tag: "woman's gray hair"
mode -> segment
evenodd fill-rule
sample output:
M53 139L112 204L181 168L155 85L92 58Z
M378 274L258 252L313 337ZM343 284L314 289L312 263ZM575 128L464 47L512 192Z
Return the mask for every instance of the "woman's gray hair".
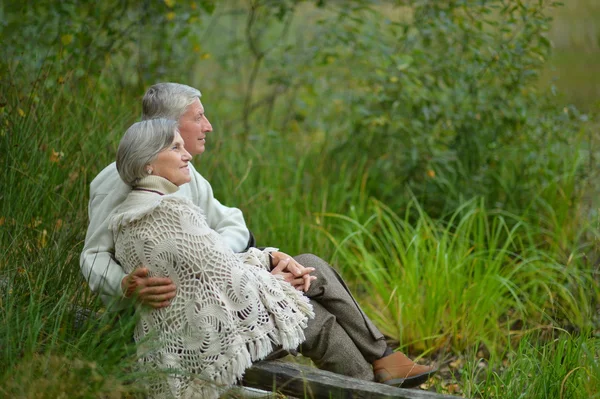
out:
M120 142L117 153L116 165L119 175L124 182L132 187L136 186L141 178L148 176L147 168L150 163L154 161L158 154L173 143L178 126L176 121L162 118L148 120L135 123L126 131Z
M159 83L150 87L145 94L142 101L143 110L142 119L145 120L157 118L165 118L177 121L186 110L188 106L201 97L201 91L186 85L175 83Z

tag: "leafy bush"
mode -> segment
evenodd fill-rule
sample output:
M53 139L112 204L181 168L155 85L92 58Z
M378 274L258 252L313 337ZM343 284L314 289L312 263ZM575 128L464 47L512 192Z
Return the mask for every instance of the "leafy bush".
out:
M438 215L455 208L465 199L483 196L491 206L519 213L529 208L533 214L542 208L537 204L531 204L531 198L537 189L561 177L578 155L580 141L574 140L583 127L576 109L557 107L550 94L537 90L537 78L549 55L551 46L546 34L550 25L549 13L554 5L548 2L478 1L456 1L414 0L399 10L370 8L358 14L355 10L339 16L339 28L327 31L328 45L324 51L339 64L349 66L341 76L333 77L330 87L346 88L342 97L346 106L341 119L348 119L333 140L331 154L338 159L368 156L371 167L368 191L392 206L406 201L405 188L409 188L428 212Z

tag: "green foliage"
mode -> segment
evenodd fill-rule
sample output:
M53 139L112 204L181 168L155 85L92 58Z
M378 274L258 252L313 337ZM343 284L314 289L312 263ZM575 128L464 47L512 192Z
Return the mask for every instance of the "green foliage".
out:
M408 186L427 211L439 215L473 196L484 196L493 206L517 212L527 207L537 187L557 178L562 174L561 156L580 129L577 110L557 108L548 94L538 91L536 80L550 52L550 43L547 37L552 6L549 2L476 1L409 1L396 17L391 11L370 9L359 14L340 15L341 28L328 31L329 56L350 67L341 77L332 77L340 87L345 87L347 131L340 133L332 151L340 159L367 153L373 165L368 190L389 204L402 204L398 194ZM540 209L534 205L532 215Z
M140 113L140 97L149 84L170 79L202 88L204 105L216 131L208 137L209 150L195 163L224 204L240 206L260 245L277 246L288 253L313 252L327 259L334 253L345 275L369 282L355 288L378 325L407 348L424 353L471 350L481 342L498 354L512 335L538 325L585 329L599 299L593 243L597 233L583 201L593 153L585 119L575 108L557 107L555 99L537 90L536 77L550 51L546 37L551 6L545 2L413 0L399 7L367 1L315 2L256 0L246 2L116 1L94 2L72 1L2 2L0 16L3 55L0 65L0 394L12 397L117 397L143 395L141 386L148 375L136 369L130 328L107 315L80 275L78 261L87 225L87 196L90 180L113 159L119 138ZM597 341L575 334L564 341L564 351L538 344L537 337L508 353L514 367L486 374L484 386L478 375L463 383L482 397L518 375L518 367L545 367L565 353L574 358ZM574 371L566 381L579 380L598 365L586 359L585 368ZM558 371L543 378L564 378L573 367L553 363ZM567 392L594 392L592 380ZM509 388L516 394L527 380L519 379Z
M562 331L554 331L550 335L536 331L526 335L514 348L510 348L503 361L490 360L489 366L495 370L484 375L480 367L470 363L463 371L463 377L469 381L466 385L465 394L470 397L527 398L535 399L542 398L556 398L591 399L600 397L600 364L598 360L600 353L600 340L596 337L584 334L575 337Z
M3 27L3 40L10 43L5 52L6 62L11 69L18 67L25 73L23 83L35 80L46 88L55 89L66 82L89 84L90 78L94 84L109 85L133 85L142 89L156 80L170 75L168 71L178 68L191 69L190 53L202 54L198 36L198 23L202 16L214 9L213 1L188 2L166 1L157 2L119 1L115 0L96 2L69 0L59 2L43 1L9 2L0 17ZM16 84L20 79L11 73L10 77ZM47 73L50 66L55 73Z
M90 309L98 308L78 274L76 254L67 247L72 240L68 232L55 230L52 234L29 238L25 232L18 237L18 243L7 247L0 260L2 267L0 278L0 340L2 344L0 352L0 397L43 397L47 398L70 397L121 397L143 391L141 386L146 375L136 371L135 348L131 339L135 320L131 320L127 323L115 320L115 314L96 313Z
M327 215L339 219L339 232L329 235L338 248L335 257L346 276L359 283L356 287L367 300L368 313L386 334L414 350L449 350L463 351L479 341L496 354L516 325L526 329L541 324L565 324L579 328L588 328L596 299L587 292L598 292L598 286L593 273L578 253L572 254L567 264L563 264L549 252L537 250L534 240L536 228L515 216L504 212L489 212L482 201L474 201L465 204L450 215L448 224L431 219L419 206L415 205L419 218L412 222L410 208L402 218L378 201L373 202L369 208L372 213L365 221L341 215Z

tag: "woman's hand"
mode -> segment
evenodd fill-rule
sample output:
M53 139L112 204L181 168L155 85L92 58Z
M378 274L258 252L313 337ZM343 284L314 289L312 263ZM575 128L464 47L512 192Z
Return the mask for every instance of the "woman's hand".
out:
M166 307L170 305L170 300L176 296L176 287L170 278L160 277L148 277L148 269L144 267L134 270L122 280L121 285L124 296L128 298L135 294L135 298L143 304L156 309Z
M311 282L317 279L317 277L309 275L316 269L312 268L306 268L304 267L288 255L282 252L271 252L272 263L274 267L271 272L274 275L280 275L296 289L306 292L309 290Z

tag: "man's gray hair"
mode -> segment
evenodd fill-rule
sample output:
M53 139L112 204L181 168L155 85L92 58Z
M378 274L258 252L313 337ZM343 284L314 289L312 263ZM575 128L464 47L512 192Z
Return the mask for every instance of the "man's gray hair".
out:
M145 94L142 101L143 110L142 119L145 120L157 118L165 118L177 121L186 110L188 106L201 97L201 91L186 85L175 83L159 83L150 87Z
M132 187L136 186L141 178L148 176L147 168L150 163L154 161L159 153L173 143L177 129L177 121L161 118L143 121L135 123L127 130L120 142L117 153L116 167L121 178L124 182Z

